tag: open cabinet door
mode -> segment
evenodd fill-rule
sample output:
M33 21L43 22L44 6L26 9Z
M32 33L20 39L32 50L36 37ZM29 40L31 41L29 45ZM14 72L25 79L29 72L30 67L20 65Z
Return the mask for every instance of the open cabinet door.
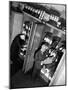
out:
M38 48L42 35L43 29L44 29L44 25L42 24L40 24L34 23L34 28L31 33L32 33L31 38L30 36L30 41L28 42L30 42L28 51L26 52L28 53L26 62L25 67L25 72L29 71L32 67L33 66L34 58L34 53L37 48Z

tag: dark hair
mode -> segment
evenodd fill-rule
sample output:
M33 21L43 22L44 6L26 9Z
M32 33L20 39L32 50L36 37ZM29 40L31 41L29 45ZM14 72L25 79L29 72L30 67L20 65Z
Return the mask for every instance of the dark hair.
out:
M46 33L44 37L44 38L47 37L51 39L53 35L54 34L50 32L46 32Z

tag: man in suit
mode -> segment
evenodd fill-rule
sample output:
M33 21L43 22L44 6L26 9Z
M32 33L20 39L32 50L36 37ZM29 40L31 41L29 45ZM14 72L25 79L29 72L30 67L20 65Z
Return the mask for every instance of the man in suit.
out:
M26 48L25 50L23 49L25 51L21 52L21 48L25 48L24 45L26 45L27 38L26 33L24 30L22 33L17 35L12 42L10 49L10 59L12 62L11 67L10 65L10 69L11 75L13 72L13 74L17 72L17 71L23 67L24 58L24 54L26 51L25 52ZM21 57L22 57L22 58L21 59Z
M34 63L32 76L34 78L38 77L36 76L40 74L40 72L42 65L41 67L41 63L46 57L46 55L45 50L48 54L47 48L48 50L48 43L43 42L40 46L38 50L35 52L34 59Z

